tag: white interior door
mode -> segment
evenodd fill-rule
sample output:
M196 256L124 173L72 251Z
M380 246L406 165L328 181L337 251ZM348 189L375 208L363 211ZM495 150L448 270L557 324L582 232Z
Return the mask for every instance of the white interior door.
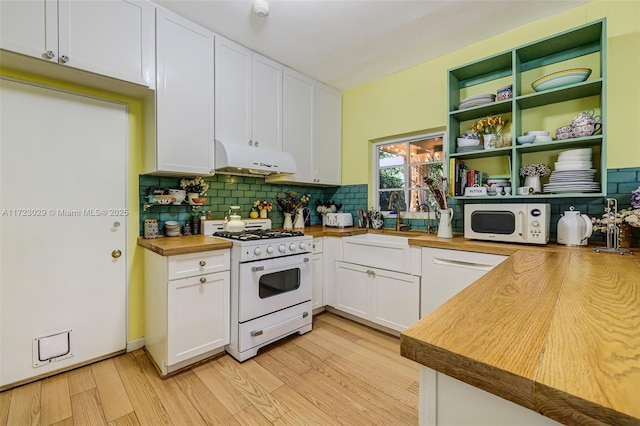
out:
M7 80L0 80L0 243L0 387L126 349L126 211L128 119L126 106ZM70 356L34 367L34 339L71 329ZM112 257L113 250L123 253L120 257Z

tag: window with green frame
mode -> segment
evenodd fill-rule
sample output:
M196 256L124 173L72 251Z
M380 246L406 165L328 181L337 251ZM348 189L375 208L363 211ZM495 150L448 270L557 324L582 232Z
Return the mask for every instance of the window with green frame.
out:
M444 133L432 133L380 142L373 144L374 171L373 176L373 187L377 189L374 193L374 206L381 211L386 212L395 211L396 205L389 209L389 200L392 192L399 192L401 200L400 212L420 212L437 211L437 203L428 189L425 180L430 177L439 181L444 174L444 169L443 165L444 153L443 149Z

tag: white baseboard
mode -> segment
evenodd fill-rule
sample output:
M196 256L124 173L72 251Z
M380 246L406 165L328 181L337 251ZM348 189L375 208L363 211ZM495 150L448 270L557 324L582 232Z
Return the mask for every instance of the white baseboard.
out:
M139 338L134 340L128 341L126 346L126 351L129 352L140 349L144 347L144 336L143 338Z

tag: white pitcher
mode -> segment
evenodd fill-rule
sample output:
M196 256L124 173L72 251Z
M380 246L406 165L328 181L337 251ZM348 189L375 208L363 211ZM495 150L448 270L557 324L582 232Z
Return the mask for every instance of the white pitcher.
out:
M440 238L453 238L452 226L453 212L452 207L447 209L440 209L440 218L438 230L437 235Z

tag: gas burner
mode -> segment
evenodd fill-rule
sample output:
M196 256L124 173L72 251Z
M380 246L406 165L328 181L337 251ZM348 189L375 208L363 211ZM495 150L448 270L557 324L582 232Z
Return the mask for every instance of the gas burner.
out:
M226 238L235 240L246 241L254 240L269 239L304 236L304 233L299 231L275 230L270 229L264 230L256 229L258 230L250 230L239 232L235 232L219 231L212 234L217 237Z

